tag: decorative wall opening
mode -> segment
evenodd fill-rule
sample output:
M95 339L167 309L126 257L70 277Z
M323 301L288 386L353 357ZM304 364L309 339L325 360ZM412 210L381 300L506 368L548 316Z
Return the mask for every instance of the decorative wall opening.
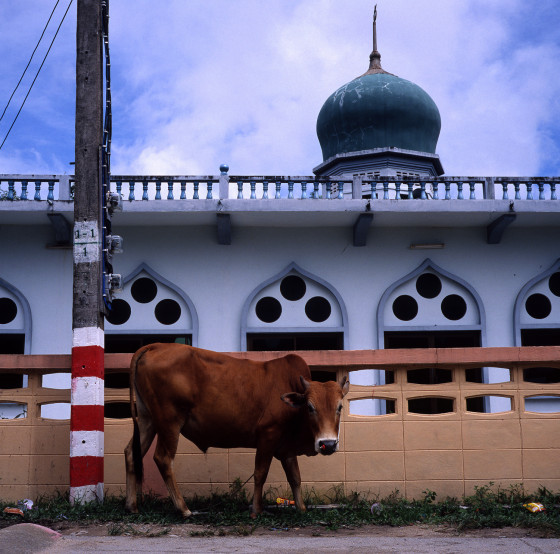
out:
M179 288L161 276L145 264L141 264L138 268L125 278L123 292L112 302L112 308L105 325L105 349L107 353L122 352L134 352L142 346L155 342L173 342L196 345L198 332L198 320L195 308L188 296Z
M555 264L545 271L532 279L522 288L517 298L514 311L515 334L516 346L537 346L560 345L560 259Z
M437 414L442 414L454 412L455 408L455 401L453 398L435 397L422 397L418 398L412 398L408 399L408 412L418 414L424 414L428 415Z
M31 314L29 303L19 290L0 278L0 354L29 354L31 346ZM5 373L0 375L0 389L18 389L28 387L28 376L20 373ZM18 418L22 417L21 405L5 403L1 407L1 418L5 419Z
M345 307L340 296L333 287L321 279L301 269L295 264L291 264L286 269L255 288L243 306L242 325L241 350L255 351L324 350L339 350L345 348L347 319ZM336 378L333 372L313 372L313 378L317 380L327 380Z
M480 298L476 292L468 283L438 267L428 258L418 268L395 283L384 292L379 305L377 317L378 327L378 342L380 348L412 348L476 346L483 346L485 342L484 311Z

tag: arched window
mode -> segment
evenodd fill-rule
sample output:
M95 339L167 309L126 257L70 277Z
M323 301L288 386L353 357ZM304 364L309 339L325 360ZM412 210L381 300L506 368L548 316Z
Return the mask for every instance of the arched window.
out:
M516 346L535 346L560 345L560 258L547 270L530 280L521 290L516 300L514 311L514 329Z
M378 308L377 319L379 348L450 347L485 346L486 340L484 309L480 297L468 283L437 266L428 258L415 270L399 280L386 290L381 299Z
M256 287L244 304L242 313L241 350L282 350L328 350L343 349L347 347L347 321L346 308L338 292L327 282L309 273L292 263L284 270Z
M105 352L134 352L143 345L155 342L175 342L196 345L198 336L198 319L195 307L189 297L180 289L157 273L146 264L142 264L124 279L123 292L113 301L111 313L107 316L105 326Z
M31 312L29 304L24 295L15 287L0 278L0 354L31 354ZM28 379L26 375L6 373L1 373L0 378L0 389L13 389L28 387ZM0 417L10 419L23 417L26 412L26 405L10 402L0 402Z

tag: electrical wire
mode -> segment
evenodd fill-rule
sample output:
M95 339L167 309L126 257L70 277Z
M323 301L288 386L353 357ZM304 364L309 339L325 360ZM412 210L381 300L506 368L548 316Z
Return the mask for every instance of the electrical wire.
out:
M10 104L12 99L23 79L31 63L35 53L40 44L48 26L56 9L58 5L60 0L57 0L53 9L43 30L39 39L23 72L7 103L1 116L0 117L0 123L3 118Z
M28 97L39 74L44 64L56 38L60 29L71 6L74 0L70 0L68 6L52 40L47 51L39 68L20 107L17 113L0 146L0 151L5 143L10 133L22 110Z

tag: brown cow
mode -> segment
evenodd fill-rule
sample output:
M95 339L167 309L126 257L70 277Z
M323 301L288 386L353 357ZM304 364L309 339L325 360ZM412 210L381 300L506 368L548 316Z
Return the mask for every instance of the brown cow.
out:
M341 384L332 381L325 383L312 381L309 368L302 358L292 355L266 362L236 359L227 355L178 344L152 344L138 350L131 360L131 407L135 432L125 451L126 473L126 508L137 513L137 487L142 481L142 459L157 433L158 438L154 458L174 504L184 517L191 515L178 488L173 471L173 464L180 433L204 452L210 447L229 448L237 447L256 448L252 513L253 517L263 511L262 491L273 456L280 460L292 489L296 507L305 511L301 493L301 482L297 455L333 454L338 448L338 437L342 400L350 387L345 377Z

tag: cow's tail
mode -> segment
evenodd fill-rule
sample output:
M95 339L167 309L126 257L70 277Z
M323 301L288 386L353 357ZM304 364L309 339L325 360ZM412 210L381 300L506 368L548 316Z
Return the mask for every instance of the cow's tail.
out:
M130 407L133 424L132 453L134 472L138 484L143 482L143 462L141 450L140 433L138 423L138 413L135 395L136 389L135 390L136 372L138 363L146 351L146 349L143 349L134 355L131 361L130 374Z

